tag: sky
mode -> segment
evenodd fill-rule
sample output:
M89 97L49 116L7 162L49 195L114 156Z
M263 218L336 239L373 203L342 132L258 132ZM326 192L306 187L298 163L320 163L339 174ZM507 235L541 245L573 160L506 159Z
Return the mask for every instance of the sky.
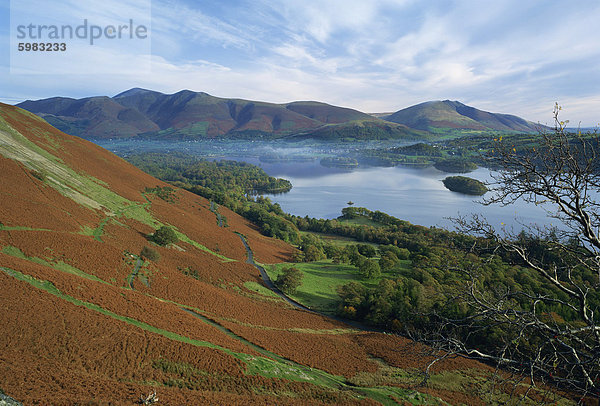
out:
M185 89L205 92L218 97L231 97L280 103L298 100L315 100L369 112L391 112L430 100L456 100L483 110L517 115L535 122L551 123L555 101L563 107L561 119L569 119L571 126L591 127L600 124L600 44L597 27L600 16L600 2L596 0L544 1L528 0L318 0L102 0L12 0L0 0L0 101L13 104L26 100L60 96L76 98L99 95L112 96L135 86L170 94ZM39 25L63 21L80 23L84 17L103 26L118 20L132 18L149 26L148 38L143 41L106 41L91 46L82 41L69 43L69 53L17 53L16 24L23 19Z

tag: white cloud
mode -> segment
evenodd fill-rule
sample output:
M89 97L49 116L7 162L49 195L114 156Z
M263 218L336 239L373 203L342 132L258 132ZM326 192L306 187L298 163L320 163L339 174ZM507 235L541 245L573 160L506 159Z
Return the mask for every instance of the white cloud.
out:
M199 48L208 44L217 44L221 46L253 51L253 32L248 32L248 28L244 23L237 26L215 17L206 14L200 9L191 7L178 1L153 2L153 31L160 37L170 37L171 41L184 42L188 45L194 45Z
M277 102L299 99L319 100L372 112L395 110L427 100L451 98L492 111L516 114L534 121L548 121L555 100L563 103L571 121L580 120L587 126L598 121L600 85L600 46L594 31L600 12L600 6L592 3L565 4L557 1L527 2L512 0L486 3L484 8L479 1L430 2L400 1L312 1L297 2L261 0L211 10L200 4L186 4L179 0L153 3L153 43L152 74L134 77L119 75L95 77L93 81L77 78L52 85L37 79L3 75L0 84L12 94L24 94L39 98L69 92L74 95L113 94L130 87L140 86L167 92L188 88L225 97L239 97Z
M282 2L283 10L283 15L295 32L302 31L322 43L328 41L334 32L340 30L347 30L351 31L360 30L371 24L376 20L378 8L382 2L378 1L350 0L332 0L326 1L310 0L312 1L292 2Z

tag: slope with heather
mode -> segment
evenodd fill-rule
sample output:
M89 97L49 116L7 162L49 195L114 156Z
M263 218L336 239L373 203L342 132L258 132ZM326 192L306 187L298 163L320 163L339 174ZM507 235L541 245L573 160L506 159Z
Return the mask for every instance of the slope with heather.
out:
M260 235L252 224L221 206L218 213L227 218L227 227L220 225L209 201L178 188L165 195L167 185L142 172L102 148L60 132L30 112L0 104L0 281L3 285L0 345L0 390L25 404L53 404L94 403L133 404L140 396L156 390L162 404L392 404L407 401L419 404L440 404L436 390L429 388L430 395L414 391L414 361L405 364L372 347L373 338L394 347L392 336L361 331L314 313L295 309L277 297L255 288L261 281L257 270L246 262L246 251L237 233L245 236L259 262L270 263L285 261L293 255L294 247ZM163 224L176 230L179 242L165 246L156 245L147 237ZM453 390L443 395L452 403L480 396ZM403 378L372 384L375 377L392 372ZM139 256L145 246L159 254L153 261ZM448 364L446 369L481 368L480 364ZM412 352L409 343L393 356Z
M472 404L489 403L491 369L477 362L454 358L436 364L427 387L417 386L421 376L418 370L432 360L428 349L404 338L358 329L310 311L296 309L266 289L256 268L246 263L247 253L239 235L244 235L256 259L264 264L288 261L296 250L285 243L262 236L251 223L223 207L184 190L174 188L142 172L99 146L60 132L36 116L13 106L0 105L0 282L3 286L0 345L0 391L27 404L131 404L154 390L163 404ZM178 240L165 246L156 245L149 236L162 225L174 229Z

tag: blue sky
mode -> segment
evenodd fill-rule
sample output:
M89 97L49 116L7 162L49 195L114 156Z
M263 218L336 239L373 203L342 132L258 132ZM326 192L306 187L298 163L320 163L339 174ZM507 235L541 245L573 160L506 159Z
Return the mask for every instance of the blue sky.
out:
M533 121L548 124L555 101L563 105L563 118L569 119L572 125L595 126L600 122L600 42L597 31L600 14L600 2L593 0L553 1L518 0L475 1L423 0L251 0L152 1L151 53L143 49L114 48L99 56L81 54L70 66L70 74L13 74L9 68L11 41L10 0L0 0L0 101L11 103L54 96L83 97L93 95L113 95L135 86L171 93L185 88L222 97L234 97L283 103L294 100L317 100L370 112L390 112L428 100L452 99L489 111L516 114ZM148 0L103 0L102 5L123 17ZM75 0L39 1L39 10L45 18L63 18L69 7L61 9L55 5ZM44 59L35 65L44 66Z

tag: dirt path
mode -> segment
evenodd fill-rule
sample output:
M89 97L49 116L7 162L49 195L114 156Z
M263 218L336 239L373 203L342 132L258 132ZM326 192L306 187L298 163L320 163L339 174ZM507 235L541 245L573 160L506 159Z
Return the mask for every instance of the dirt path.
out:
M138 257L134 270L132 272L129 277L129 284L131 289L133 290L134 288L134 279L136 278L140 268L144 262L142 258Z
M315 313L319 314L321 313L316 312L294 300L285 295L280 289L275 286L266 272L264 268L256 263L253 258L253 253L246 239L242 234L236 233L240 238L246 249L247 253L247 258L246 262L252 265L258 269L265 285L275 293L287 302L293 306L299 309L304 310Z
M210 211L211 211L216 214L218 225L219 227L223 227L223 219L221 214L219 213L218 212L218 205L211 200L210 203Z

